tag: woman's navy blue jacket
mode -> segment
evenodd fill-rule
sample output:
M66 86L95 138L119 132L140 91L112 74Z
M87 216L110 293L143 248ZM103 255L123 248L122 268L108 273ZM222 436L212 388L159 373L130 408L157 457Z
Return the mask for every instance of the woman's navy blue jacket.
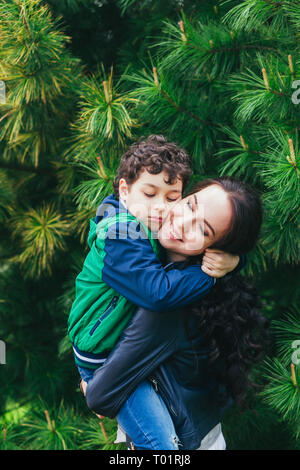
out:
M112 418L116 417L117 413L139 383L149 377L167 405L175 426L178 437L184 449L194 449L199 447L202 439L221 419L224 409L220 403L220 395L225 392L217 383L213 372L207 361L208 349L204 345L201 332L197 326L197 318L188 312L189 306L184 311L178 310L169 311L159 315L154 312L139 308L124 331L120 340L102 367L95 371L94 377L88 384L86 397L89 408L99 414Z

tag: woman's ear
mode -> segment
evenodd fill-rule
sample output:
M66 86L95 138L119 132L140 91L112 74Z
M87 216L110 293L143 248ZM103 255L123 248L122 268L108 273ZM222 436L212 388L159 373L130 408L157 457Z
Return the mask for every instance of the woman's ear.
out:
M120 199L121 199L126 202L128 194L128 186L126 180L123 178L122 177L119 181L119 195Z

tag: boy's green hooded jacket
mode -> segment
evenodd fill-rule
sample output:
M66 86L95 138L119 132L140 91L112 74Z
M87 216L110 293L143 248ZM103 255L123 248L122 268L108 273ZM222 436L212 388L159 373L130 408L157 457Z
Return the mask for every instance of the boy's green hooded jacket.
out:
M129 211L112 195L105 199L100 207L101 216L90 220L90 229L88 238L89 252L85 260L82 270L76 279L75 297L68 320L68 333L73 346L77 365L90 368L97 368L103 363L109 352L115 345L138 306L157 312L174 309L191 303L207 293L215 283L215 279L202 272L200 265L194 265L184 269L175 269L165 271L159 258L160 254L159 244L144 225L128 212Z
M104 256L106 256L105 241L108 229L121 223L126 226L131 223L138 225L137 219L128 213L119 213L112 217L107 217L97 224L94 219L90 219L90 228L88 238L88 243L90 250L85 260L82 270L76 279L76 291L68 322L68 333L73 345L81 352L91 352L95 354L104 353L112 349L137 307L103 281ZM152 239L150 231L143 225L154 252L158 254L158 246L156 241Z

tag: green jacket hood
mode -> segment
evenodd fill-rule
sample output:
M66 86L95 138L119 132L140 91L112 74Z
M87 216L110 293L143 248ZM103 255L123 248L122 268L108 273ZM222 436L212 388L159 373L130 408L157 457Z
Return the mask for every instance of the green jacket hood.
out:
M90 225L88 237L88 245L91 249L91 247L97 236L97 225L95 221L95 218L91 218L93 219L90 219Z

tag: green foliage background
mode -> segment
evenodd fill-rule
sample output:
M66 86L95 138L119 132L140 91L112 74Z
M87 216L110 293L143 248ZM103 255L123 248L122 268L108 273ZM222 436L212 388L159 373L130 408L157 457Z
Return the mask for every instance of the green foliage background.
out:
M86 240L88 221L103 198L112 192L112 181L122 154L128 145L141 136L159 132L187 149L193 160L194 179L220 175L232 175L256 186L263 196L264 222L259 243L249 258L244 274L257 288L262 298L262 311L271 322L272 344L266 361L252 372L263 390L255 399L249 400L249 409L243 413L234 408L227 412L223 426L228 449L299 449L300 373L294 341L300 340L299 277L299 189L300 69L299 46L300 5L298 1L277 2L261 0L232 1L154 0L0 0L0 80L4 81L6 94L0 105L0 337L6 347L6 364L0 364L0 449L117 449L125 446L113 444L116 432L116 422L105 418L102 424L87 408L77 386L79 380L66 332L67 318L74 295L74 280L81 267L87 251ZM291 367L293 353L294 361L294 376Z

